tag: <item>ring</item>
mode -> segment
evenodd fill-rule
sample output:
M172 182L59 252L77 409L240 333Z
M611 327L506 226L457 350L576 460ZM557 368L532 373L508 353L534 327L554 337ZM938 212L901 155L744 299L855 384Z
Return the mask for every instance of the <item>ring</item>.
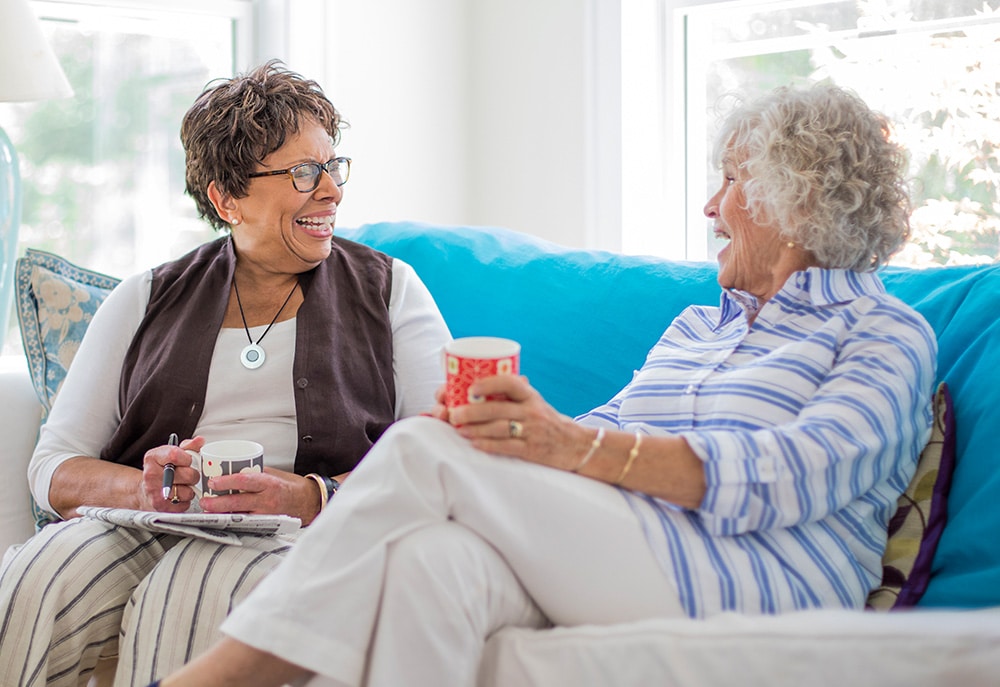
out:
M172 504L176 504L180 502L177 492L177 485L173 486L170 500Z
M509 422L509 436L516 439L521 437L523 433L523 425L518 421L512 419Z

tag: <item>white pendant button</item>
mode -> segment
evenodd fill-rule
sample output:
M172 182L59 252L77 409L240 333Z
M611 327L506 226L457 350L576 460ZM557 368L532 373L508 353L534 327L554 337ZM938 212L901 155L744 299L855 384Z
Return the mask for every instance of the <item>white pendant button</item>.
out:
M261 366L264 362L266 356L264 351L258 344L249 344L241 351L241 362L244 367L248 369L255 369Z

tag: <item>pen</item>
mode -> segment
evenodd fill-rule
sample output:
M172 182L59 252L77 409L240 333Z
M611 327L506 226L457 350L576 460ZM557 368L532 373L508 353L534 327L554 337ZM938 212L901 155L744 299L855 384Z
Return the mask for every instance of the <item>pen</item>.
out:
M162 486L162 496L164 500L169 499L173 485L175 465L171 463L167 463L164 467ZM171 433L168 440L168 446L174 446L178 445L178 437L176 433Z

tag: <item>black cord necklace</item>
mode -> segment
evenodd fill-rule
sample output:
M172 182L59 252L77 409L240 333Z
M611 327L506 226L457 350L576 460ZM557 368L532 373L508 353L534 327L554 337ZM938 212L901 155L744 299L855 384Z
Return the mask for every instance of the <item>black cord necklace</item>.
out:
M259 344L276 321L298 287L297 281L274 317L263 333L255 343L252 339L245 316L234 276L233 285L245 331L247 335L249 343L242 351L240 357L241 362L244 367L251 370L259 367L264 363L266 356L264 351Z

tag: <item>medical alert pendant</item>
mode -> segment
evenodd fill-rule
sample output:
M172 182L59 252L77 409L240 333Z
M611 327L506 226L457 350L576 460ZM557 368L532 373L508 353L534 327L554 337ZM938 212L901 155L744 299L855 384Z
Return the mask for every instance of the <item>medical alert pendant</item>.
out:
M242 365L248 369L255 369L261 366L264 362L266 356L264 351L257 343L252 343L243 348L240 356Z
M234 277L233 286L245 331L249 342L247 346L242 349L240 357L242 365L249 370L258 369L264 362L266 357L264 351L259 344L274 324L298 287L298 282L296 281L281 307L257 341L253 342L246 319L236 282Z

